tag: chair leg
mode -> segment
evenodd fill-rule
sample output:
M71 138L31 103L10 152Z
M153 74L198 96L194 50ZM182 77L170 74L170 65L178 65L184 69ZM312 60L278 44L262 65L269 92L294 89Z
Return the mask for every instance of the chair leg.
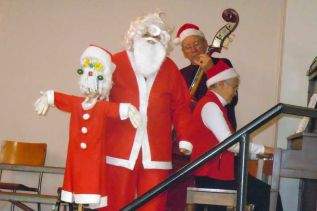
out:
M249 204L248 209L250 211L254 211L255 207L255 205L253 204Z
M78 211L84 211L83 206L84 205L80 204L78 206Z
M277 148L274 152L273 168L272 173L272 181L270 195L270 211L275 211L276 209L278 195L280 182L280 172L282 156L282 150Z
M271 191L270 196L270 211L275 211L276 209L278 195L278 191Z

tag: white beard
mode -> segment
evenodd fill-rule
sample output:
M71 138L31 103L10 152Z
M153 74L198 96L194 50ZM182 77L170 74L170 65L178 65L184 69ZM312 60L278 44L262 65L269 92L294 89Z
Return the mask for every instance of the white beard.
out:
M136 70L135 71L141 74L145 77L147 77L157 72L160 68L163 62L166 57L166 50L163 45L159 42L151 43L148 42L148 39L152 39L153 41L153 38L139 38L139 39L134 40L134 51L133 51L135 66Z

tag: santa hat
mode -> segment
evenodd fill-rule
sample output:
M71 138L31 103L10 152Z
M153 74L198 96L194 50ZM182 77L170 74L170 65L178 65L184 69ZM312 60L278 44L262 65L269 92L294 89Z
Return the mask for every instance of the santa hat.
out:
M81 56L80 60L80 64L83 66L86 58L93 58L99 60L102 64L106 71L107 69L110 70L112 72L115 68L115 64L112 63L112 55L110 52L103 48L95 45L90 45L83 53Z
M174 38L174 43L176 44L180 44L185 38L192 35L196 35L204 38L205 37L202 31L200 31L199 27L196 25L189 23L187 23L180 27L178 31L175 40Z
M217 64L208 70L207 69L206 76L207 74L207 79L206 83L207 87L211 87L210 86L217 83L218 82L234 78L239 77L239 75L235 70L235 69L229 66L222 60L220 60Z

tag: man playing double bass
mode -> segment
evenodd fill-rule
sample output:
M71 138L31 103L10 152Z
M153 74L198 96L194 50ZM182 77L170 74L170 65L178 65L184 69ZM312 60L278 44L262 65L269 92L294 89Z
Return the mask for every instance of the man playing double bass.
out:
M228 66L232 67L231 62L227 59L223 58L221 59L208 56L206 52L207 52L208 44L202 31L194 24L187 23L178 29L177 38L173 41L177 44L181 44L182 50L184 57L190 61L190 65L186 66L180 70L183 76L186 81L188 87L190 87L197 72L199 67L204 72L213 67L219 60L223 60ZM228 113L229 120L235 130L237 125L235 116L235 112L234 108L238 102L238 98L239 97L235 96L231 103L226 106ZM205 94L207 90L206 83L206 77L207 76L203 75L201 80L195 93L192 100L196 101L200 100Z
M199 28L199 27L193 24L188 23L185 24L178 30L177 37L174 41L176 44L180 42L184 57L190 61L190 65L181 69L182 74L187 83L188 87L192 88L192 83L199 68L204 72L217 72L218 63L222 63L233 70L231 62L227 59L221 58L214 58L205 53L207 52L208 44L203 33ZM248 179L247 202L255 205L255 211L269 211L270 186L269 185L248 174ZM197 187L204 188L231 189L237 189L238 186L237 181L237 159L235 159L234 166L235 175L233 180L219 180L211 178L207 176L195 175L195 182ZM226 107L228 121L234 132L237 127L234 108L237 103L238 99L236 94L228 105L227 103ZM207 78L204 73L195 93L191 92L194 101L199 101L206 94L208 89L206 85ZM218 211L227 209L224 207L216 206L208 206L208 210L216 210ZM278 196L277 211L283 210L280 197ZM204 206L197 206L195 210L204 210ZM231 76L223 75L227 73L222 73L215 77L221 76L225 78ZM263 151L263 146L257 146L259 151ZM214 133L213 128L209 128L207 123L206 127ZM208 113L210 117L214 114ZM200 117L204 120L204 115ZM224 129L219 131L225 131ZM214 119L213 121L218 121ZM195 148L195 143L193 147Z

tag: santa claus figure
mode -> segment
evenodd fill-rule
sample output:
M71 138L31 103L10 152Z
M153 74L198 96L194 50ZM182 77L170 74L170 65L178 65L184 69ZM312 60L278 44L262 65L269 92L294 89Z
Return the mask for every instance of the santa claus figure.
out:
M105 135L109 126L108 119L119 119L123 120L129 118L134 128L139 126L141 122L141 118L139 113L133 105L126 103L112 103L107 101L112 84L112 76L115 66L112 62L110 53L100 47L91 45L83 53L80 60L81 68L77 71L80 76L79 86L83 97L64 94L50 90L45 92L35 103L35 109L39 115L45 115L50 107L54 106L63 111L70 113L70 130L68 150L64 180L61 196L61 200L70 203L74 202L80 204L89 204L91 208L97 208L107 206L108 202L105 180L107 180L106 173L107 170L104 164L105 150L110 146L106 141ZM124 123L127 121L120 121Z
M114 102L128 102L134 105L139 109L142 119L142 125L137 130L129 125L115 120L111 121L112 129L107 140L112 147L108 150L106 160L109 170L109 177L116 178L116 182L110 184L109 206L107 210L115 211L120 209L167 178L172 167L172 127L174 126L180 141L179 145L183 153L191 154L192 146L187 137L190 114L190 97L184 80L174 62L166 56L170 50L170 30L160 16L160 13L153 13L140 17L131 23L130 27L125 37L125 50L114 55L113 60L117 67L113 77L114 85L110 92L110 100ZM139 210L157 211L165 210L166 194L165 192L138 209Z

